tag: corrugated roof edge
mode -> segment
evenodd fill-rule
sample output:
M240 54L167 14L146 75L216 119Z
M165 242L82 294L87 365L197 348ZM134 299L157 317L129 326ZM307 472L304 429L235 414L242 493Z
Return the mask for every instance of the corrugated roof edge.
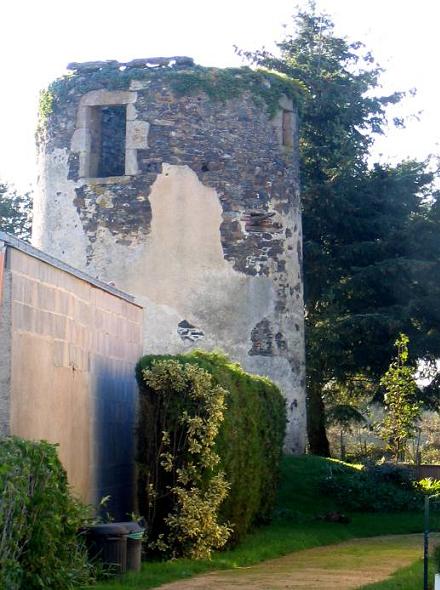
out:
M42 261L68 273L88 283L141 308L143 307L135 302L135 297L103 282L55 258L32 246L26 242L12 235L0 230L0 241L8 246L16 249Z

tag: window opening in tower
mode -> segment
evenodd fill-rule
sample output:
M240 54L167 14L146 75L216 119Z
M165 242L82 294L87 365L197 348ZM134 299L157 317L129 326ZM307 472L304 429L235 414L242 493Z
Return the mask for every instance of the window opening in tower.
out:
M125 174L126 127L126 105L118 105L116 106L105 106L99 107L100 113L100 131L99 154L97 177L121 176Z

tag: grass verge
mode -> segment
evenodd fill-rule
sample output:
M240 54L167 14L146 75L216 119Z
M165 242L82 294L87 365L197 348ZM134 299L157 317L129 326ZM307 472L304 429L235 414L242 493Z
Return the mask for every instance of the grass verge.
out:
M270 525L259 528L247 536L241 544L227 551L215 553L210 561L193 561L180 559L166 562L144 562L140 573L130 574L119 580L112 580L92 586L93 590L146 590L157 587L164 583L184 579L203 572L246 566L307 548L336 543L353 538L383 535L422 532L423 519L421 513L368 513L351 515L351 522L347 524L325 522L318 519L319 515L339 509L333 499L322 494L319 483L337 465L350 471L357 467L330 460L312 456L303 457L286 457L283 462L281 485L279 490L274 520ZM411 590L418 587L413 585Z
M421 590L423 587L423 560L418 560L418 561L407 567L401 569L396 572L388 579L378 583L370 584L361 587L360 590ZM434 571L434 567L431 560L429 570L429 590L433 590Z

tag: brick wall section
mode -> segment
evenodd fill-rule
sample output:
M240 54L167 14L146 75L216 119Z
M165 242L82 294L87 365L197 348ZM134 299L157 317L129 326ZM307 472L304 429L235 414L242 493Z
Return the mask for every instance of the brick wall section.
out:
M59 454L68 472L70 482L85 500L95 502L112 491L113 508L116 513L133 508L134 442L135 412L137 391L134 376L134 367L142 351L142 309L135 305L62 270L11 247L8 251L8 272L11 284L11 433L28 438L38 439L43 438L60 444ZM112 432L112 436L120 439L120 451L116 440L109 454L107 447L106 432ZM120 473L124 475L125 481L119 480Z

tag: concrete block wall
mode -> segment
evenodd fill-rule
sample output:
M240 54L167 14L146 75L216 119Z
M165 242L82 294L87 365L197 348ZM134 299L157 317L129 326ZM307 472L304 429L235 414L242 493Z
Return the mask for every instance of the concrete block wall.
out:
M109 509L120 519L134 508L134 479L135 423L137 396L134 367L142 352L143 332L143 310L132 302L129 297L78 273L21 243L4 241L4 278L3 282L0 331L4 339L1 346L5 353L0 369L0 402L1 432L32 439L45 439L59 444L59 454L75 491L87 502L97 503L102 496L111 495Z

